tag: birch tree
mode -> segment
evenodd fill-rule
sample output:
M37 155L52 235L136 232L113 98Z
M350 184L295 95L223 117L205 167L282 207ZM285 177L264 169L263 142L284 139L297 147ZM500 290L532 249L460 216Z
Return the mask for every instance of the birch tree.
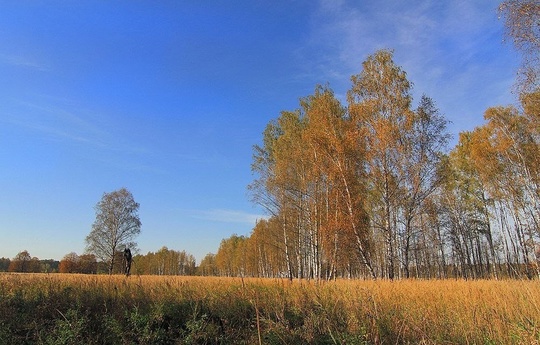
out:
M411 109L411 85L406 77L406 73L394 63L392 51L380 50L366 59L363 63L363 69L360 74L352 76L352 88L348 94L349 109L350 115L362 130L366 149L366 162L367 186L369 193L372 217L371 222L373 227L384 235L386 252L385 259L385 276L392 280L396 274L397 234L397 220L399 202L403 194L403 184L404 174L402 169L404 162L404 135L411 130L413 113Z
M101 200L95 205L96 218L93 224L90 234L86 237L87 251L94 254L100 259L108 264L108 268L109 274L112 274L115 266L116 252L126 247L134 248L136 244L133 240L141 232L141 222L138 215L139 205L134 199L132 194L125 188L120 189L109 193L104 193Z
M538 92L540 77L540 0L505 0L499 6L499 13L504 19L506 32L506 36L512 40L516 49L522 53L523 57L522 65L518 74L518 85L522 93Z

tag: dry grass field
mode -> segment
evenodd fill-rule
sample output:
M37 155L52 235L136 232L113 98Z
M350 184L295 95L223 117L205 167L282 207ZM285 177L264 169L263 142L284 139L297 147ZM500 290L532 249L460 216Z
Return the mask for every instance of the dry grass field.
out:
M459 280L429 281L343 281L321 282L227 278L142 276L138 277L53 274L1 274L0 279L0 344L540 344L540 281L463 281Z

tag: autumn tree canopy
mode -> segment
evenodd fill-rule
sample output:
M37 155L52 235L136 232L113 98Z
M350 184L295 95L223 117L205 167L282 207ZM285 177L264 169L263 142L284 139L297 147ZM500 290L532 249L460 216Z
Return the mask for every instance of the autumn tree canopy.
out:
M27 250L23 250L16 255L11 261L9 265L8 272L19 272L23 273L36 272L41 272L40 262L38 258L31 256Z
M412 87L401 67L395 64L391 50L381 50L367 58L360 73L351 77L352 86L347 95L347 106L343 106L328 86L317 86L313 95L301 98L299 110L282 112L278 119L269 123L263 135L263 145L255 147L253 170L258 177L249 187L255 201L269 211L271 219L257 224L251 237L241 243L247 259L242 261L244 266L250 259L265 262L248 266L265 275L273 271L288 276L315 278L355 275L361 272L374 278L383 277L393 279L397 273L409 276L415 250L422 240L419 236L424 206L441 184L438 168L449 138L446 132L446 121L428 96L422 97L417 108L413 109Z
M267 210L270 218L258 222L249 237L233 236L222 241L213 265L219 274L318 279L341 277L365 277L393 279L397 277L461 277L468 278L529 277L540 276L540 91L524 87L520 94L520 106L498 106L487 109L484 116L486 123L470 131L460 133L456 147L449 151L447 146L451 137L446 131L447 121L437 108L434 100L424 94L416 103L412 96L412 85L403 69L394 62L392 51L380 50L367 57L360 72L351 78L352 85L347 94L347 105L342 105L328 86L317 86L313 94L300 99L298 110L284 111L266 126L261 144L254 147L252 170L257 178L248 187L255 202ZM537 1L508 1L503 4L507 16L538 16ZM530 25L527 32L515 31L511 35L524 35L519 39L528 40L527 53L535 49L538 21L511 17L508 25Z
M97 266L98 266L96 258L94 254L89 254L79 255L74 252L72 252L65 255L59 264L59 273L76 273L93 274L97 273Z

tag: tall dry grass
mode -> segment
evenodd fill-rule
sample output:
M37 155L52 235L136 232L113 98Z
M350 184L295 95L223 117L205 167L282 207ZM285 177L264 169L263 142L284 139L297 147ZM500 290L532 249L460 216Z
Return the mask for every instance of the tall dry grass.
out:
M413 281L349 281L321 282L226 278L133 276L128 278L121 276L16 274L0 274L0 343L73 344L77 343L98 344L303 344L540 344L540 283L536 281Z

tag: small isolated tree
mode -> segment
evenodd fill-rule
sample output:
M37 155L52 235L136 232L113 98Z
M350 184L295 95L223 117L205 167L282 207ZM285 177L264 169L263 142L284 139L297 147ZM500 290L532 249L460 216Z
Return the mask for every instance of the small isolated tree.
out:
M109 274L112 274L115 263L115 253L120 250L126 247L133 247L137 244L132 240L141 232L141 223L138 214L139 205L134 199L132 194L125 187L110 193L104 193L100 202L95 206L96 214L96 218L93 224L90 234L86 237L87 251L108 264Z

